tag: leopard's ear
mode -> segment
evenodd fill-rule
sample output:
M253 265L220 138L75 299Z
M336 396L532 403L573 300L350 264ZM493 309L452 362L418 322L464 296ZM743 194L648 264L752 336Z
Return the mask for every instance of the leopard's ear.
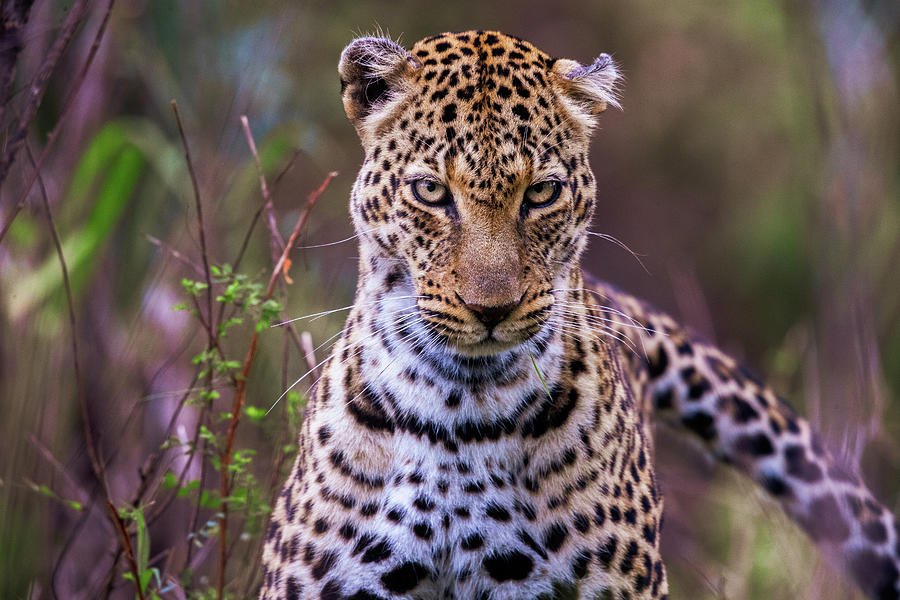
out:
M415 71L419 66L410 54L396 42L384 37L361 37L350 43L342 53L338 67L341 83L341 93L346 114L356 129L363 142L376 131L379 123L390 114L398 101L407 96L411 89L410 82Z
M557 59L552 66L552 78L561 98L576 118L589 129L596 124L596 116L610 106L621 108L618 99L618 85L623 78L609 54L600 54L591 65L583 65L574 60L564 59Z

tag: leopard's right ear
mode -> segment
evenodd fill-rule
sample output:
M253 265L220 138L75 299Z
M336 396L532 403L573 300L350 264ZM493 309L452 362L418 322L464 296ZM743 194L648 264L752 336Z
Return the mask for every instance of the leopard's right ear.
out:
M390 39L381 37L364 37L353 40L342 52L338 68L341 81L341 93L346 114L363 142L377 131L379 124L389 117L393 110L412 90L411 81L415 71L420 66L404 48Z

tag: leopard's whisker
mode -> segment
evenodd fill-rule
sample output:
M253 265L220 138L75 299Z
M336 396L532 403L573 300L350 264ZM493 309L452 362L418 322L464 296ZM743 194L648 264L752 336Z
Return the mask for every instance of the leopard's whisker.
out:
M387 298L369 301L362 304L355 303L347 306L306 315L285 320L270 325L270 327L279 327L296 321L308 319L315 320L336 313L352 309L358 306L364 306L375 305L394 300L406 299L413 298L418 299L426 297L419 295L408 295L404 296L394 296Z
M590 236L594 236L612 243L629 253L639 264L648 275L652 275L641 259L639 254L634 251L622 241L615 237L609 234L602 233L585 230L585 233Z
M270 413L282 398L286 395L304 379L309 375L315 371L333 357L334 353L333 352L292 383L275 401L266 412L266 416ZM369 336L356 340L346 347L348 348L363 344L369 339L378 333L377 329ZM414 316L416 313L410 313L402 316L405 318Z

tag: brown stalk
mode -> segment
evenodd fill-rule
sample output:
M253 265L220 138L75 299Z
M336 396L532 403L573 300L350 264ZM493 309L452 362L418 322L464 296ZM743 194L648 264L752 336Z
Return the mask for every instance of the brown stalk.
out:
M273 261L277 260L280 251L283 252L285 246L284 241L278 230L274 210L274 205L270 195L267 183L261 162L253 136L249 126L249 122L246 115L242 115L240 118L243 130L252 154L255 164L260 184L260 189L264 200L263 207L266 214L268 227L269 227Z
M176 101L172 99L171 104L184 150L185 158L192 185L197 215L200 246L206 287L206 320L203 319L201 311L198 309L198 317L206 329L208 338L207 352L219 347L217 337L215 333L216 325L213 321L214 317L212 308L213 296L211 273L209 264L201 197L197 178L190 152L189 147ZM201 486L205 482L206 470L206 461L202 459L206 446L205 441L201 440L201 449L195 446L195 452L201 452ZM195 531L199 517L199 502L194 509L191 524L191 532ZM198 421L197 434L211 403L208 399ZM213 369L207 369L207 376L206 387L207 391L212 389ZM193 544L189 543L186 559L189 563L193 550Z
M112 501L106 477L104 463L100 458L95 444L86 396L84 392L79 360L77 326L73 299L68 270L60 240L52 214L48 197L44 183L29 147L26 143L26 151L34 169L51 236L60 264L66 297L69 321L72 334L72 349L77 397L81 412L86 447L93 472L101 487L112 524L121 535L124 548L134 580L136 590L139 600L145 599L141 589L137 565L132 550L130 536Z
M224 592L224 580L228 557L227 542L227 534L229 483L227 472L231 459L235 434L240 418L240 414L245 401L247 380L257 351L259 333L254 330L243 364L240 376L238 377L225 446L221 458L221 487L222 507L220 519L220 542L219 569L217 583L217 597L222 600ZM330 172L318 189L311 193L278 260L273 269L262 302L270 300L280 273L286 275L286 267L290 252L307 220L315 203L337 173Z

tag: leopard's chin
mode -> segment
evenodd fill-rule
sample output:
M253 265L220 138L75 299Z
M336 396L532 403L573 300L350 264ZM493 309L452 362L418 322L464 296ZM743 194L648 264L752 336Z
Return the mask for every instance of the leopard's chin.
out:
M536 337L542 330L542 325L532 326L525 328L504 328L492 331L485 331L479 336L451 337L447 340L448 346L467 357L481 357L497 355L521 346Z

